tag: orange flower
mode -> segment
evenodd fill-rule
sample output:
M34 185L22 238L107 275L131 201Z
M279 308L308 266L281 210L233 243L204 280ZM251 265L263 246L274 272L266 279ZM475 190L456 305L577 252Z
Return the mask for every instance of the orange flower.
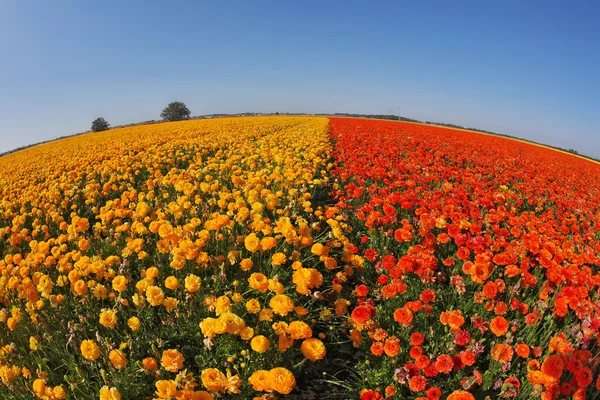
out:
M503 317L500 316L493 318L490 324L490 328L493 333L497 336L502 336L506 334L508 330L509 325L507 320Z
M394 337L390 337L386 342L384 348L385 354L390 357L394 357L399 354L400 348L400 342L398 338Z
M517 355L522 358L528 358L530 353L530 349L529 346L523 343L519 343L515 348Z
M475 400L475 397L470 393L466 391L461 390L457 390L453 392L447 397L447 400Z
M161 359L161 364L166 370L174 373L179 371L183 367L184 359L182 354L178 351L174 349L164 350Z
M562 375L564 368L564 362L561 356L555 354L547 357L542 364L541 370L544 375L545 381L549 383L557 383Z
M364 324L372 318L372 315L371 308L367 306L363 305L359 305L353 310L351 315L354 322L361 325Z
M296 384L295 376L290 371L285 368L278 367L270 370L269 373L269 387L275 391L281 394L288 394L292 391Z
M81 344L80 349L83 356L85 358L88 360L96 360L99 356L100 354L98 345L93 341L91 340L84 340Z
M142 364L144 367L145 368L150 371L154 371L158 369L158 365L156 360L155 359L151 357L147 357L142 360Z
M409 381L409 389L413 392L419 392L424 390L427 384L427 380L424 376L420 375L419 375L412 377Z
M440 313L440 322L444 325L448 325L451 329L454 332L458 331L464 324L464 318L460 310L454 310L449 312L447 311Z
M301 351L304 357L314 362L320 360L324 358L326 354L326 349L324 345L321 340L314 338L308 338L310 339L305 339L302 343L301 347Z
M491 350L491 355L493 360L501 362L508 362L512 360L513 354L513 350L511 346L506 344L495 344Z
M454 364L453 359L449 355L443 354L439 356L438 356L434 364L435 369L439 372L441 373L448 374L453 371Z
M395 310L394 315L394 320L399 323L405 326L409 326L413 321L413 312L409 309L405 307L402 307Z

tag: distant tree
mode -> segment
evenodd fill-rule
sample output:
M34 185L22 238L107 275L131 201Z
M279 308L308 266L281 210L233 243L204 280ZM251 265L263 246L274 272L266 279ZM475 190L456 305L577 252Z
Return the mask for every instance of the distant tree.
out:
M161 118L166 121L177 121L187 119L189 119L191 114L189 109L187 107L183 102L176 101L171 103L163 110L161 114Z
M92 123L92 124L91 128L93 132L96 132L108 130L110 127L109 123L103 118L101 116L100 118L96 118Z

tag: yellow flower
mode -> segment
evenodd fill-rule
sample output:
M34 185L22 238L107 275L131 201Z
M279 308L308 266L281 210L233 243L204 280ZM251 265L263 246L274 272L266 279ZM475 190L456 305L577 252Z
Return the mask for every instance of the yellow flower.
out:
M293 311L294 309L294 305L293 301L289 296L281 294L277 294L270 300L269 305L273 312L279 315L284 316Z
M270 376L269 371L263 370L258 370L253 372L251 376L249 377L248 381L252 387L255 391L264 392L272 392L272 389L270 387Z
M271 279L268 280L269 288L268 286L269 290L270 290L279 294L280 294L284 293L285 289L282 283L277 280Z
M294 342L294 339L290 336L286 334L283 334L279 336L278 341L278 348L281 352L285 352L286 351L293 346Z
M116 313L114 310L103 310L100 314L99 322L102 325L109 328L114 328L117 322L117 318Z
M263 274L261 273L252 273L248 280L250 287L262 293L264 293L268 290L269 284L267 277Z
M267 351L270 345L269 341L266 337L262 335L258 335L253 337L250 343L251 348L256 352L261 353Z
M296 381L294 376L290 371L285 368L278 367L270 370L269 373L269 387L275 391L281 394L288 394L292 391L296 384Z
M269 309L262 309L259 314L259 321L271 321L273 318L273 310Z
M246 302L246 309L253 314L257 314L261 309L261 307L259 301L256 299L250 299L250 300Z
M253 253L259 250L260 250L260 241L257 236L253 233L250 233L244 240L245 248L249 251Z
M280 252L279 252L272 255L272 264L275 266L279 266L284 265L287 259L286 255Z
M158 277L159 273L158 268L154 267L150 267L146 270L145 274L146 278L151 279Z
M170 399L176 396L177 392L177 385L175 381L171 380L160 380L155 383L157 389L155 393L160 399Z
M326 354L326 349L324 345L321 340L314 338L309 338L304 340L301 346L301 350L305 358L306 358L314 362L315 361L320 360L324 358Z
M109 354L109 359L114 368L125 368L126 364L126 357L124 353L122 351L118 350L112 350Z
M261 251L265 251L269 250L273 248L277 245L277 241L275 238L271 237L265 237L260 240Z
M165 297L164 293L161 288L160 288L156 286L149 286L146 290L146 298L149 304L153 306L158 306L162 304L163 302Z
M121 275L119 275L112 279L112 286L114 290L118 292L122 292L126 290L126 287L128 282L126 277Z
M145 368L150 371L154 371L158 369L158 365L156 361L153 357L147 357L142 360L142 364L144 367Z
M227 377L221 372L217 369L213 368L206 368L201 373L201 379L202 383L209 391L214 392L225 392L227 385Z
M246 258L242 260L241 259L240 266L243 271L249 271L253 266L253 262L251 259L247 258Z
M320 243L316 243L312 245L311 252L316 255L319 256L326 256L329 254L329 250L327 246L325 246Z
M120 394L117 389L113 387L109 388L108 386L103 386L100 390L100 400L121 400L121 398Z
M66 392L62 386L54 386L52 390L53 394L55 399L61 400L66 399Z
M44 380L39 378L35 380L34 381L32 387L33 392L39 397L41 398L44 394L46 390L46 385Z
M33 351L35 351L39 349L39 344L38 340L34 337L30 337L29 342L30 349Z
M215 306L217 316L218 315L231 311L231 303L230 299L226 296L220 296L217 300Z
M179 284L179 282L177 278L173 276L170 276L166 278L165 283L165 287L171 290L175 290L178 288Z
M201 281L200 277L197 276L193 274L189 274L185 279L185 287L188 292L193 293L197 292L198 291L200 287Z
M141 324L139 318L135 317L132 317L128 319L127 323L130 329L135 332L136 331L140 329Z
M292 321L287 328L287 331L293 339L307 339L312 337L312 329L309 325L304 322L300 321Z
M95 342L91 340L84 340L81 344L80 349L83 357L87 359L88 360L95 360L99 357L100 353L99 348Z
M183 368L184 358L182 354L178 351L174 349L164 350L161 359L161 364L166 370L174 373L178 371Z
M88 291L88 287L85 281L84 281L80 279L73 284L73 292L77 295L83 295L87 293Z
M177 306L179 302L176 298L171 297L167 297L163 302L163 304L168 312L170 312L174 310Z

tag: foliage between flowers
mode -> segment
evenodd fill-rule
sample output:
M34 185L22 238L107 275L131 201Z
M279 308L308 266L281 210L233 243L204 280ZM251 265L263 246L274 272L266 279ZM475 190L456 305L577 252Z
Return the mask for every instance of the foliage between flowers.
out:
M347 119L331 119L320 118L264 117L179 122L119 129L58 141L0 158L0 294L5 305L0 311L0 394L7 399L84 399L343 398L529 398L592 397L598 393L597 369L600 320L598 313L600 196L597 165L545 149L487 136L418 125Z

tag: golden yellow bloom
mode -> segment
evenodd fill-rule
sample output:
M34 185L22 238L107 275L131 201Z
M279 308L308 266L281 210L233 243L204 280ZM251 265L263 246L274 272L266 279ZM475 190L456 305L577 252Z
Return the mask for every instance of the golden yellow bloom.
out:
M132 317L128 319L127 323L130 329L135 332L136 331L140 329L141 325L139 318L135 317Z
M252 387L255 391L264 392L272 392L272 389L270 387L270 376L269 371L263 370L258 370L253 372L251 376L249 377L248 381Z
M163 302L163 304L168 312L170 312L174 310L177 306L179 302L176 298L171 297L167 297Z
M260 239L253 233L252 233L247 236L246 237L244 241L245 247L247 250L253 253L259 250L260 250Z
M119 392L116 388L112 387L110 388L107 386L103 386L100 390L100 400L121 400L121 397Z
M150 267L146 270L145 274L146 278L151 279L158 277L159 273L158 268L154 267Z
M259 320L262 321L270 321L274 318L273 317L274 314L272 309L262 309L259 314Z
M166 278L165 283L165 287L171 290L175 290L178 288L179 284L179 282L177 278L173 276L170 276Z
M262 353L268 350L270 343L268 339L264 336L263 335L259 335L253 337L250 343L251 347L255 352Z
M95 360L99 357L100 353L99 347L98 346L94 341L90 340L84 340L81 344L80 349L83 357L87 359L88 360Z
M77 295L83 295L87 293L88 291L88 287L85 281L84 281L80 279L73 284L73 292Z
M162 304L164 300L165 296L164 293L161 288L160 288L156 286L151 286L146 289L146 298L149 304L153 306L158 306Z
M112 286L114 290L118 292L122 292L126 290L126 287L128 282L126 277L121 275L119 275L112 279Z
M285 368L277 367L279 368L274 368L269 371L269 387L275 391L281 394L288 394L292 391L296 384L296 381L294 376L290 371Z
M309 325L304 322L300 321L292 321L287 328L287 333L294 339L307 339L312 337L312 329Z
M54 398L59 400L66 399L66 394L67 396L65 389L61 386L54 386L52 390L54 397Z
M276 293L280 294L284 293L285 289L282 283L277 280L271 279L269 279L268 282L269 284L268 289Z
M188 292L193 293L194 293L198 291L200 287L201 281L200 277L197 276L193 274L189 274L185 279L185 287Z
M114 328L117 322L117 316L115 311L110 309L108 310L104 310L100 313L100 317L99 320L100 324L108 328Z
M273 248L277 245L277 241L275 238L271 237L265 237L260 240L261 251L265 251L269 250Z
M177 390L177 385L175 381L171 380L160 380L155 383L157 389L155 393L160 399L170 399L176 396Z
M256 299L250 299L250 300L246 302L246 309L253 314L257 314L261 310L261 306L258 300Z
M270 300L269 305L273 312L279 315L284 316L293 311L294 309L294 305L293 301L289 296L281 294L277 294Z
M213 368L206 368L201 373L201 379L202 383L209 391L214 392L225 392L227 385L227 377L221 372L217 369Z
M118 350L112 350L109 354L109 359L114 368L125 368L126 364L126 357L124 353L122 351Z
M326 349L324 345L321 340L314 338L310 338L305 340L304 340L301 346L301 350L305 358L306 358L314 362L315 361L320 360L324 358L326 354Z
M39 344L38 340L34 337L30 337L29 342L30 349L33 351L35 351L39 349Z
M287 259L286 255L280 252L279 252L272 255L272 264L275 266L279 266L284 265Z
M147 357L142 360L142 364L144 367L145 368L150 371L154 371L158 369L158 365L156 359L155 359L152 357Z
M246 258L242 260L241 259L240 266L243 271L249 271L253 266L253 262L251 259L247 258Z
M39 379L34 380L32 387L33 392L40 398L44 395L46 388L45 380L37 378Z
M268 290L269 284L267 277L263 274L261 273L252 273L248 280L250 287L262 293L264 293Z
M216 301L215 306L216 314L219 315L231 311L231 303L230 299L226 296L219 296Z
M164 350L161 359L161 364L166 370L174 373L178 371L183 368L184 358L182 354L178 351L174 349Z

